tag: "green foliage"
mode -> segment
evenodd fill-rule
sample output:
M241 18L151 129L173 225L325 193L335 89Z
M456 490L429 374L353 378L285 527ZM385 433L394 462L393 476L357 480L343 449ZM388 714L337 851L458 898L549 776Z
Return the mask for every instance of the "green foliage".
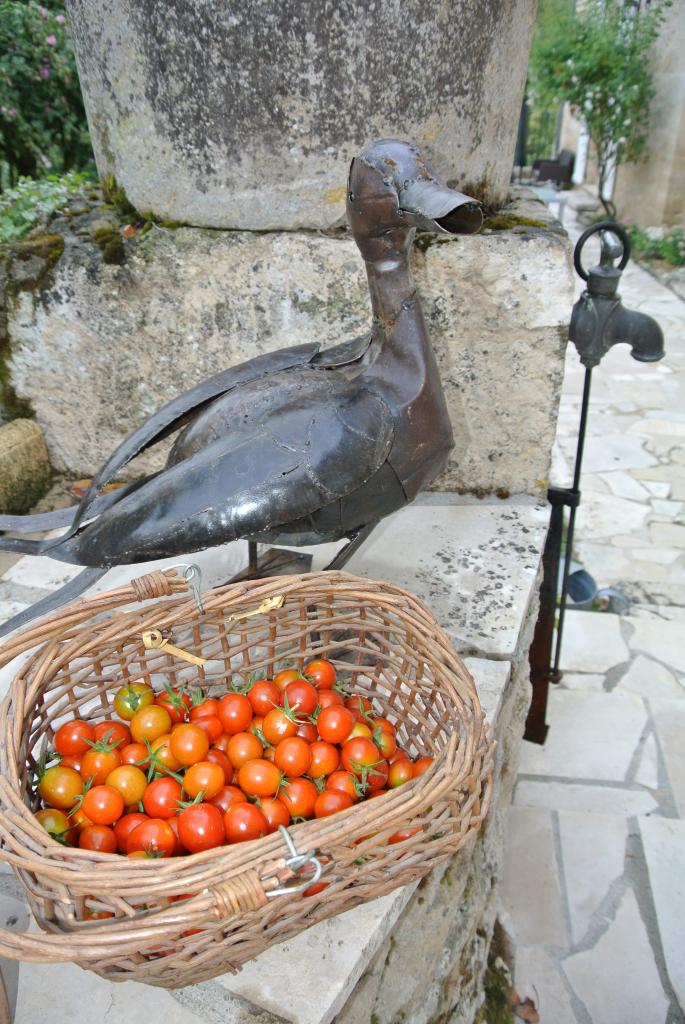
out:
M632 251L639 258L661 260L673 266L685 266L685 229L679 228L672 228L659 238L652 238L646 231L634 226L629 228Z
M74 56L63 8L53 0L45 0L40 4L30 0L0 0L0 184L13 186L20 176L38 177L49 171L55 173L83 167L93 158Z
M0 194L0 242L7 242L22 238L33 228L39 224L47 222L53 213L65 207L91 181L88 172L71 172L63 176L52 175L36 180L25 178L20 179L16 186Z
M638 160L645 150L650 106L654 94L649 49L658 36L669 0L655 0L645 12L618 0L588 0L576 9L562 0L547 0L544 22L540 24L531 56L530 73L531 90L537 102L550 110L567 100L576 115L584 120L597 152L600 176L600 196L610 164Z

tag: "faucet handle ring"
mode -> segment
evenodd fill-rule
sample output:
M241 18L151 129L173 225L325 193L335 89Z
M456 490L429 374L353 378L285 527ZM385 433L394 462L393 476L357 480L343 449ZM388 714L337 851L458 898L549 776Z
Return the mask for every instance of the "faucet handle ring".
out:
M624 226L612 221L602 221L591 226L580 236L574 250L574 266L577 273L584 281L588 281L588 273L583 266L581 258L583 250L587 242L594 234L601 233L612 234L620 240L621 248L606 243L603 237L600 260L601 266L607 268L613 265L612 260L617 258L622 249L621 259L616 269L620 272L624 269L628 262L631 250L630 238Z

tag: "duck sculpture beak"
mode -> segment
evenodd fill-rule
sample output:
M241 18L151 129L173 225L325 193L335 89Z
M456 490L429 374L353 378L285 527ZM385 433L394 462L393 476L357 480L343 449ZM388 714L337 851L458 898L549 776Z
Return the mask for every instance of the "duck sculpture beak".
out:
M435 178L428 179L417 177L403 183L398 192L400 208L407 221L420 230L443 234L469 234L477 232L481 227L483 219L479 204L473 198L451 189Z

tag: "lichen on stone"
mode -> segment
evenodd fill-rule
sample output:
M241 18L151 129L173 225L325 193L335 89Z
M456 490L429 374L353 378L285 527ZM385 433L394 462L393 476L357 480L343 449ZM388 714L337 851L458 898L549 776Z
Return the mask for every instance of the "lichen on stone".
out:
M499 231L502 230L510 230L516 227L527 227L546 228L550 225L545 221L502 211L485 218L481 230Z

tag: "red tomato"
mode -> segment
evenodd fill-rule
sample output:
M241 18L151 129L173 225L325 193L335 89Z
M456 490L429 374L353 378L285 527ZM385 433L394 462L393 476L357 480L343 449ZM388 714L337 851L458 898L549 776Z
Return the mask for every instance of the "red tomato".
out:
M411 780L414 776L413 772L414 766L408 759L404 758L390 764L388 778L388 784L390 788L394 788Z
M183 790L192 800L202 793L202 799L208 801L219 793L225 784L225 777L223 768L219 765L209 761L201 761L195 763L187 769L183 782Z
M356 777L353 773L343 770L336 770L326 779L326 789L331 790L338 790L350 796L353 800L358 801L360 796L359 783Z
M258 838L265 835L269 832L269 826L266 817L259 808L246 802L247 803L238 803L229 808L225 814L223 820L226 838L229 843L234 843Z
M347 739L355 724L355 718L352 712L343 706L333 705L323 710L319 715L317 721L317 729L322 740L332 743L344 743Z
M388 762L384 760L380 760L371 767L366 774L365 784L365 788L368 795L375 795L376 792L385 789L387 785L389 772L389 767ZM364 776L362 776L362 782L364 782Z
M173 818L166 819L174 834L176 842L173 850L171 856L180 856L189 852L182 845L179 834L179 817L171 817Z
M224 784L229 785L233 780L234 774L234 770L226 754L218 748L213 747L207 752L206 760L221 767L224 774Z
M389 760L391 764L394 764L396 761L404 759L412 761L409 755L406 751L399 747L398 746L395 752Z
M314 814L316 818L326 817L352 806L355 802L348 794L341 791L333 789L329 790L327 789L318 794L315 804L314 810Z
M259 738L260 738L260 733L262 733L264 717L260 715L255 716L250 724L249 731L251 732Z
M303 775L308 772L311 761L311 749L309 744L302 738L296 736L282 740L275 749L274 763L287 777L294 778Z
M90 749L90 745L94 740L95 731L93 725L83 720L74 719L60 726L55 735L54 746L57 752L64 757L84 754Z
M178 832L179 840L183 847L192 853L208 850L223 845L226 839L223 816L219 808L209 803L202 802L185 808L178 817Z
M194 705L191 709L189 715L191 721L196 721L200 718L205 717L217 717L219 712L219 701L214 698L206 698L199 703Z
M176 772L182 767L180 762L173 754L171 748L171 734L167 733L162 735L152 742L151 746L152 750L152 761L154 762L155 770L160 771ZM150 759L148 756L148 763Z
M360 737L349 740L342 748L342 764L345 769L352 772L360 778L363 773L364 769L369 769L381 760L380 752L373 742L367 738Z
M151 743L160 736L168 733L171 729L171 719L169 714L162 706L151 704L136 711L131 721L131 735L134 741L140 743L145 743L146 740Z
M274 682L280 690L278 691L283 691L288 684L296 680L303 679L302 674L296 669L283 669L274 676Z
M82 759L81 755L69 755L65 756L62 756L59 764L63 767L68 767L72 768L80 774L81 772Z
M277 767L264 759L258 758L246 762L240 769L238 773L238 782L242 790L249 796L265 797L275 795L281 783L281 773Z
M79 838L79 847L82 849L107 853L115 853L117 849L117 842L114 830L106 825L92 824L81 831Z
M182 800L182 786L174 779L168 776L155 779L146 788L142 800L145 811L150 818L168 819L176 815L179 810L179 805Z
M248 730L253 717L253 711L251 703L245 695L234 693L227 693L219 702L218 715L225 732L231 735Z
M232 736L225 733L221 733L223 734L218 738L213 745L213 747L219 749L227 755L228 745Z
M127 852L129 856L137 852L143 851L148 855L166 857L172 856L176 845L176 837L172 828L166 820L155 818L146 820L134 828L128 835Z
M387 718L381 717L374 717L372 720L374 730L379 728L389 732L394 736L396 735L396 728Z
M106 784L118 790L123 798L126 806L137 805L146 791L147 779L141 769L133 765L120 765L110 772L106 779Z
M298 723L284 711L280 709L274 708L264 717L263 728L263 734L268 743L275 745L283 739L295 735L298 727Z
M368 716L373 712L373 706L370 699L359 695L353 695L345 699L344 705L353 712L357 721L366 721Z
M166 684L162 692L155 695L155 703L162 707L168 712L172 725L186 720L191 706L191 700L190 696L180 689L173 689Z
M317 689L310 683L303 679L298 679L287 684L283 692L291 709L301 715L310 715L317 706L319 699L319 695Z
M83 790L84 783L82 777L74 769L58 765L47 769L42 776L39 783L39 794L46 805L62 809L71 809Z
M220 719L216 716L204 716L194 720L193 724L205 732L209 740L210 744L216 742L223 733L223 728Z
M395 735L386 729L376 726L373 731L373 740L384 758L389 759L395 753L397 746Z
M247 761L262 757L263 747L259 739L252 732L240 732L231 736L226 752L228 759L236 770L241 768Z
M171 734L170 745L170 750L176 760L182 765L190 765L206 758L209 748L209 741L205 732L193 723L185 723L176 726Z
M91 820L85 815L81 807L78 808L69 812L68 816L71 823L79 832L84 828L92 824Z
M220 808L224 814L233 803L243 802L247 802L247 797L239 787L231 785L225 785L209 802Z
M252 685L247 695L255 715L264 717L273 707L281 704L281 692L278 686L272 680L259 680Z
M123 855L128 852L127 846L129 837L132 831L140 824L148 820L147 815L139 812L132 812L121 817L115 824L114 829L118 849Z
M95 734L94 738L96 742L105 741L111 746L118 749L132 741L130 729L125 724L111 720L106 720L95 725L94 730Z
M342 695L337 691L330 689L319 690L318 699L319 705L322 709L334 705L343 705L343 700Z
M81 763L81 774L84 781L92 780L92 785L100 785L104 784L109 774L121 764L121 757L118 751L111 747L103 740L95 744L83 757Z
M401 842L422 831L418 826L417 828L411 828L401 829L388 838L388 845L392 845Z
M296 733L294 734L310 743L316 742L318 736L317 727L307 720L306 722L297 723Z
M337 747L330 743L323 741L316 741L310 746L311 762L308 771L309 776L314 779L321 778L329 775L337 769L340 763L340 756Z
M144 744L134 743L129 743L118 749L120 754L122 764L127 765L134 765L147 768L149 762L147 749Z
M83 812L94 824L105 825L111 825L122 815L125 805L123 798L117 789L107 785L95 785L85 794L82 805Z
M336 682L336 671L333 665L329 661L322 659L313 659L304 666L303 674L308 678L321 690L330 690Z
M155 696L151 686L140 681L128 683L117 691L113 702L115 711L122 720L131 721L139 710L148 706L152 705Z
M313 818L318 791L314 783L305 778L299 777L291 780L283 787L278 797L284 804L293 818Z
M259 802L259 807L263 814L267 822L268 828L268 833L275 832L281 824L286 827L290 824L290 815L286 807L278 798L272 797L264 797Z
M425 756L418 759L413 766L413 774L415 778L425 773L433 764L433 757Z

